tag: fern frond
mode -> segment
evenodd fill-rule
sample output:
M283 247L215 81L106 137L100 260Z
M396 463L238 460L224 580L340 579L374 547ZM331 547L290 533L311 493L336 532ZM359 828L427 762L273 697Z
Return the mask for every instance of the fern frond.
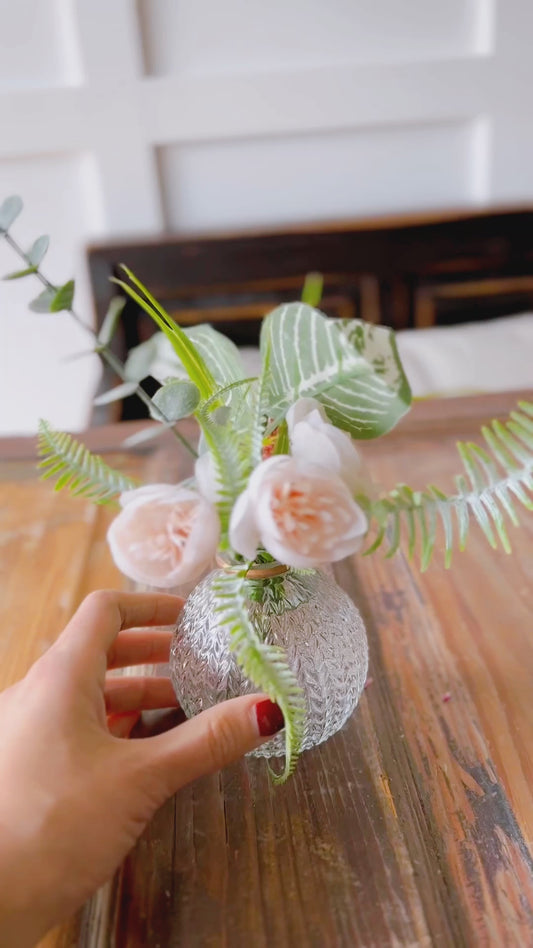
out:
M238 433L231 424L219 425L204 408L200 408L195 414L213 458L216 470L219 493L217 508L221 524L221 534L220 547L222 551L228 549L228 534L231 512L236 499L245 488L250 466L249 454Z
M267 409L268 399L268 389L270 373L271 353L271 344L269 339L266 344L262 362L262 367L256 399L256 403L254 415L254 421L252 433L251 454L254 466L260 462L262 457L263 441L265 434L268 421L268 413Z
M459 550L465 549L470 521L475 518L492 548L502 547L506 553L512 552L505 519L518 526L518 518L515 508L516 500L529 511L533 510L533 403L519 402L519 411L513 411L505 423L495 420L482 428L485 447L469 442L456 445L465 471L455 477L456 493L449 496L433 485L418 493L403 485L398 486L384 498L369 505L369 515L377 529L377 535L365 555L370 554L386 543L387 557L395 555L404 534L407 540L408 554L411 559L418 545L422 571L427 568L433 555L436 541L436 525L439 520L443 529L446 568L450 566L454 539L453 514L456 519Z
M204 402L203 407L204 411L209 412L218 407L221 403L224 404L226 400L225 396L232 392L236 389L245 385L249 386L257 381L257 377L255 376L244 378L227 384L223 387L218 389L211 397ZM244 397L246 398L246 392Z
M264 642L250 617L246 592L248 565L237 572L223 572L214 582L215 608L221 624L229 627L229 646L245 675L273 701L277 703L283 714L285 725L285 762L283 771L279 774L269 769L274 782L280 784L285 782L293 772L301 749L306 711L303 693L282 649Z
M81 496L97 504L107 504L118 494L138 486L135 481L110 467L97 455L92 454L86 447L67 433L55 431L46 421L40 419L38 434L38 453L42 459L38 466L42 471L42 479L57 477L55 491L66 487L75 496Z

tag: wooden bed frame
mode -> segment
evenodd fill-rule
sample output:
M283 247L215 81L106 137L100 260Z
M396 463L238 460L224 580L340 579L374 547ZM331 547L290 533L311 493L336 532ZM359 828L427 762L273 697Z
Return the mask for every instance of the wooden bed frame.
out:
M164 236L154 239L92 245L88 250L88 263L98 326L116 289L109 281L123 261L132 269L182 326L209 321L240 345L256 345L262 316L281 302L299 297L306 273L318 270L324 277L323 309L329 316L356 317L400 329L430 327L496 317L533 309L533 207L473 212L462 211L413 217L387 218L293 228L278 231L198 236ZM128 300L113 347L120 357L155 331L152 323L134 302ZM141 417L143 406L134 398L123 401L118 418ZM107 374L103 383L106 388L115 381Z

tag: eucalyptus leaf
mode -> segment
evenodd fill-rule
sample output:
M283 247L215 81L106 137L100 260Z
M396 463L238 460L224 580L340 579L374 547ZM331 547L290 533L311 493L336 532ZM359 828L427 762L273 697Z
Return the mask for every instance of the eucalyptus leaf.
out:
M153 370L158 358L159 338L162 338L168 345L173 356L174 354L172 348L163 335L158 332L144 342L133 348L129 351L124 367L125 375L128 380L141 381L151 375L159 381L164 381ZM165 373L165 377L172 373L171 371Z
M137 383L128 381L117 386L94 398L93 404L97 406L108 404L125 398L135 393L137 389Z
M50 312L58 312L71 309L74 296L75 284L74 280L70 280L57 290L52 300L50 307Z
M301 397L313 397L322 403L330 420L337 426L349 432L354 438L369 439L384 434L392 428L408 409L411 401L411 392L399 358L392 330L355 320L331 320L305 303L293 303L277 307L263 322L261 334L261 350L264 360L266 352L270 352L270 370L265 380L265 406L269 416L279 423L292 403Z
M36 239L28 252L27 257L31 265L37 268L43 259L49 247L49 235L43 235Z
M30 302L29 307L33 312L40 313L48 313L52 311L51 308L52 303L56 295L56 290L52 287L46 287L41 293L40 295Z
M0 231L8 231L11 226L23 209L23 204L22 200L19 196L16 195L6 198L0 207Z
M112 339L115 332L126 301L124 297L116 296L111 300L98 335L98 342L100 346L107 346Z
M186 380L169 380L153 396L152 401L168 421L174 422L192 415L200 401L200 392L197 386Z
M4 281L16 280L32 274L36 273L38 268L35 264L26 268L16 271L11 272L3 277Z
M141 444L146 443L162 435L169 427L162 424L155 424L152 426L143 428L139 431L127 437L122 443L122 447L127 448L134 447Z
M213 419L217 425L222 426L226 425L229 421L231 416L231 411L229 406L222 405L215 409L212 415Z

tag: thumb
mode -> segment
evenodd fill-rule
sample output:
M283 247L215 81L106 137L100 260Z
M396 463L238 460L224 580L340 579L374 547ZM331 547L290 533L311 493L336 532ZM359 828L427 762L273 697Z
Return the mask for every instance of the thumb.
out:
M152 757L152 762L160 771L168 797L183 786L199 777L219 770L238 759L264 742L284 727L283 715L279 707L265 695L252 694L225 701L205 711L165 733L143 742Z

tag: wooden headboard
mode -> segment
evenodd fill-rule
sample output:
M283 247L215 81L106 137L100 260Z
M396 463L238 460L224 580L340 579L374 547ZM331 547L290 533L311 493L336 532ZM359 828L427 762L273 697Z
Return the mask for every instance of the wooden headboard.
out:
M533 309L533 207L485 212L464 212L356 221L339 224L307 226L276 231L202 236L164 236L154 239L92 245L88 250L90 277L99 326L115 289L109 282L121 262L127 263L181 325L209 322L229 335L239 346L256 344L262 316L279 303L299 297L306 273L314 270L324 274L323 310L330 316L357 317L396 328L417 328L490 318ZM114 345L119 356L152 334L155 327L133 302L128 300ZM125 400L122 417L138 415L138 401Z

